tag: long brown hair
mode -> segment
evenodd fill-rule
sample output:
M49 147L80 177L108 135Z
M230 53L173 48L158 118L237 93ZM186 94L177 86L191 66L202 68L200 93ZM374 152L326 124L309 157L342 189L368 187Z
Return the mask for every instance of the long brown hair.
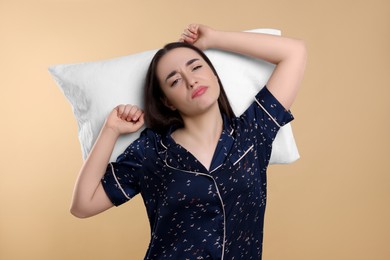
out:
M158 132L162 133L167 130L170 126L175 125L179 127L183 127L183 121L178 111L176 110L172 110L163 103L164 94L162 90L156 73L158 64L162 57L170 51L177 48L188 48L193 50L199 54L207 63L217 77L220 88L220 94L218 98L218 103L221 113L226 115L230 119L235 116L227 97L219 77L214 67L208 57L198 48L190 44L182 42L174 42L166 45L156 53L151 62L147 72L144 90L144 113L146 126Z

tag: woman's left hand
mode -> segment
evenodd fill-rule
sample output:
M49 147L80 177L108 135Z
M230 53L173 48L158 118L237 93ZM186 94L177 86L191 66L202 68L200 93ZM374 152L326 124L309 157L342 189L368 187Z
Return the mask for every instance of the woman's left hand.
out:
M211 40L212 36L215 31L215 30L207 26L199 24L190 24L183 32L179 41L188 43L192 44L202 50L205 50L211 47Z

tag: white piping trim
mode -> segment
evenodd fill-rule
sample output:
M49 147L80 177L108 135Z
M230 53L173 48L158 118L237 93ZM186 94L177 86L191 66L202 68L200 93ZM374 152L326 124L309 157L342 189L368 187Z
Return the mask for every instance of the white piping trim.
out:
M131 199L125 192L121 186L114 172L114 168L112 164L113 163L110 163L113 176L118 186L118 187L126 198L130 200Z
M188 171L179 169L171 166L169 165L168 164L166 160L167 156L167 153L166 156L164 160L165 164L169 167L173 169L179 170L184 172L196 174L201 174L198 172ZM220 168L223 164L221 164L215 168L209 172L211 173L215 171ZM167 150L167 147L163 144L162 139L160 142L163 147ZM207 174L203 174L209 177L211 177L211 176ZM201 175L203 175L202 173Z
M161 145L167 150L167 148L162 141L161 139L160 141Z
M260 103L256 98L255 100L256 102L266 113L274 122L280 129L281 126L271 115Z
M226 235L226 215L224 205L224 203L220 194L220 192L216 182L214 178L212 177L211 177L213 181L217 191L218 196L220 200L222 206L224 226L223 235L222 251L221 260L225 259L224 258L225 245Z
M174 167L169 165L167 162L167 153L166 156L164 160L165 165L169 168L180 171L192 174L205 176L211 178L213 181L222 207L223 217L223 225L224 227L223 232L222 251L221 260L225 259L224 258L225 245L226 237L226 214L223 200L220 193L218 186L214 178L210 175L205 173L189 171L180 169ZM214 169L214 171L220 167L221 165Z
M245 152L238 160L233 163L233 166L235 166L248 152L254 147L253 143Z
M221 164L215 168L214 169L209 172L212 173L218 169L223 165Z

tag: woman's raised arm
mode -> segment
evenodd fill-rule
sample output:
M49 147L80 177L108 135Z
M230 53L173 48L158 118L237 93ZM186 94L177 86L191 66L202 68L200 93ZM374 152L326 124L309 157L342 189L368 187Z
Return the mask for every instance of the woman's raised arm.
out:
M120 105L111 111L90 153L84 163L81 169L74 189L73 198L70 211L76 217L84 218L92 216L111 208L113 205L106 194L101 183L101 180L105 172L116 141L121 134L136 132L144 123L144 115L142 110L135 106L129 105Z
M296 96L297 91L302 81L306 63L307 55L306 48L304 42L300 40L285 37L259 33L237 32L228 32L216 30L206 26L197 24L191 24L184 31L180 40L191 43L203 50L213 48L229 51L265 60L276 65L276 67L267 84L267 87L270 91L286 109L290 108Z

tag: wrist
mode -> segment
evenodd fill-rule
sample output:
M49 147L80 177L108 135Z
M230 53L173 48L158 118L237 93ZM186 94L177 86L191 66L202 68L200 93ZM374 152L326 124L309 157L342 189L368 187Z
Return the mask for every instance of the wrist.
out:
M219 30L215 30L213 29L209 32L207 44L207 49L218 49L222 46L220 46L220 41L222 40L223 42L223 36L224 32Z
M106 135L108 135L113 138L119 138L120 134L118 130L112 127L105 124L104 124L101 131Z

